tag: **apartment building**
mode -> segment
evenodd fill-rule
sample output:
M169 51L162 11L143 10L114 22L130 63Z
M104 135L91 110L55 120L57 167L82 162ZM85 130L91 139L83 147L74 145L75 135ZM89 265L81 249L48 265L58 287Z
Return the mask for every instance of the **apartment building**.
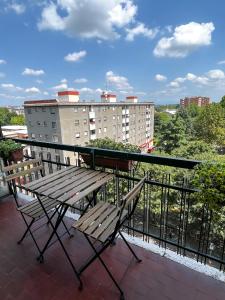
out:
M153 102L138 102L138 98L134 96L128 96L124 102L117 102L116 95L103 93L101 96L101 102L81 102L79 99L79 92L75 91L58 92L58 99L45 100L25 101L24 106L29 138L42 141L84 146L92 139L108 137L119 142L135 144L140 146L143 151L145 151L152 147L153 143L154 117L154 106ZM51 158L58 160L61 159L65 160L66 157L75 158L71 153L64 151L63 156L56 149L54 154L53 150L39 149L34 150L41 152L47 157L51 155Z
M206 105L210 104L210 98L208 97L197 96L195 97L185 97L184 99L180 99L180 106L185 107L189 106L190 104L194 104L200 107L202 106L206 106Z

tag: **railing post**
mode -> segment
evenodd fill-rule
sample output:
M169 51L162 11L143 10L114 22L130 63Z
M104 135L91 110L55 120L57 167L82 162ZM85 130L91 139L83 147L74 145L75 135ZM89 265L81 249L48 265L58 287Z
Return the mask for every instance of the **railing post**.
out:
M95 149L93 149L91 150L92 160L92 167L91 165L92 169L96 170L95 169Z

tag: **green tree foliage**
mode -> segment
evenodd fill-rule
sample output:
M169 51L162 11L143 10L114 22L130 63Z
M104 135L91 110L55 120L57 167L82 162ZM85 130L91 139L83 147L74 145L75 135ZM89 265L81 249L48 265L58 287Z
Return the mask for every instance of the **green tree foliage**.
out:
M198 116L195 121L195 125L196 137L208 143L221 146L225 145L225 117L224 119L225 113L224 108L219 104L214 103L203 108Z
M175 116L169 123L165 124L161 127L160 142L160 146L162 150L169 154L175 149L180 147L180 146L184 144L185 140L185 124L183 120L183 119L178 116Z
M221 99L220 104L224 109L225 107L225 94Z
M10 123L10 121L13 116L17 116L16 115L15 113L10 113L8 109L6 108L2 108L4 107L0 108L0 125L2 126L11 124Z
M201 158L205 159L207 155L208 158L213 157L216 153L216 152L215 148L211 145L208 144L203 141L198 141L194 140L196 141L190 141L184 145L176 149L172 152L172 155L178 157L182 157L190 159L201 159Z
M25 117L22 115L15 115L17 116L12 116L10 120L10 124L13 125L25 125Z
M172 117L168 113L164 112L158 112L156 111L154 115L154 135L157 137L160 133L162 126L164 126L166 124L170 121Z

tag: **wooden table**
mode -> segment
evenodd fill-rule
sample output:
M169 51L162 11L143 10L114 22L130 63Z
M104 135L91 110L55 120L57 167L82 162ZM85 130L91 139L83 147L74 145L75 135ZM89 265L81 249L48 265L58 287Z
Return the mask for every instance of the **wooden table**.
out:
M71 166L64 169L48 175L32 182L28 183L20 187L36 195L45 213L49 223L51 224L53 231L47 242L42 250L40 255L37 259L41 262L43 261L43 255L47 248L54 235L56 235L68 259L70 260L62 242L57 232L57 230L66 212L69 207L74 207L80 200L85 198L89 203L84 211L85 212L90 204L91 206L93 201L96 205L96 198L97 194L101 187L111 180L115 176L109 173L73 166ZM42 203L40 199L44 196L50 199L58 200L59 206L59 215L54 226L48 215L46 209Z

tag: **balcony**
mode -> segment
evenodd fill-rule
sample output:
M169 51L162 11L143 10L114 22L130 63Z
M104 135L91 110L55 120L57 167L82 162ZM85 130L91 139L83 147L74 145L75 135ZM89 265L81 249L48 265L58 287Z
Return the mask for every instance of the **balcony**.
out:
M89 112L89 117L90 119L94 119L95 117L95 112L93 111L91 112Z
M96 125L95 122L91 122L93 123L90 123L89 128L90 126L90 130L95 130L96 129Z
M225 291L225 284L176 262L180 261L193 266L197 270L210 271L217 278L225 279L223 271L225 267L224 251L225 247L223 235L215 237L216 220L212 221L209 212L203 205L195 207L191 195L197 191L191 189L187 180L182 177L173 178L173 171L161 174L157 169L157 165L169 166L177 169L184 170L191 175L192 169L199 161L161 157L136 153L127 153L93 148L47 143L30 140L24 140L24 144L55 150L60 151L60 160L55 160L54 155L46 157L43 152L43 158L46 175L71 164L84 165L80 156L73 161L75 153L91 153L93 158L93 167L97 169L94 159L96 155L121 158L138 162L142 166L137 165L132 172L117 171L115 181L118 193L110 186L101 191L100 198L104 201L118 201L118 196L123 194L132 187L137 180L143 176L143 172L149 176L141 199L131 222L124 227L124 231L128 236L130 242L136 244L135 249L144 261L137 266L122 242L118 239L115 247L108 249L104 254L105 260L119 281L125 293L125 299L148 299L148 295L154 299L200 299L224 299ZM39 265L34 259L36 250L29 237L20 246L15 243L24 226L20 216L16 210L12 197L8 196L0 200L0 291L1 299L52 299L119 299L118 292L106 275L100 264L94 263L83 275L85 287L82 292L78 292L76 280L59 247L56 243L47 251L45 264ZM78 263L82 256L87 250L83 239L77 232L75 237L69 240L65 235L63 241L74 261ZM49 228L44 227L38 232L40 241L47 236ZM68 216L66 221L69 225L72 221ZM38 157L39 153L33 151L32 155ZM25 157L30 156L27 150Z

